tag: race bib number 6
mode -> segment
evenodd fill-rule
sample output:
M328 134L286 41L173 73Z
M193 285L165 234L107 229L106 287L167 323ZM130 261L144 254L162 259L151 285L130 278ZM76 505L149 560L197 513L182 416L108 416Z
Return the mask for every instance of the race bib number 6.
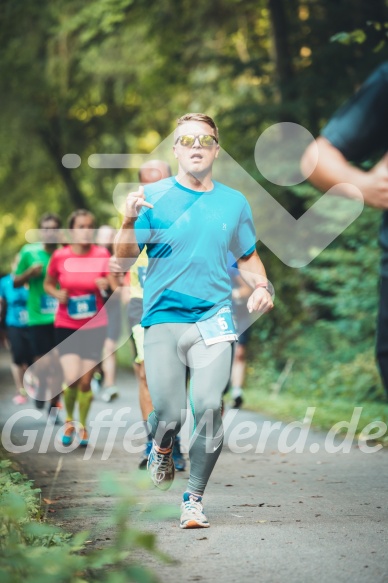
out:
M213 316L205 320L197 322L197 326L206 345L208 346L220 342L237 340L238 336L237 336L233 321L232 314L230 307L227 306L222 308Z

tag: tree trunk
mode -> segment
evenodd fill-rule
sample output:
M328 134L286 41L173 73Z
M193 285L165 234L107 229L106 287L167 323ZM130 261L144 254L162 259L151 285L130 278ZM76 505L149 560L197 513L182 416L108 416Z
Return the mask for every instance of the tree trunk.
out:
M280 103L284 103L292 99L293 89L293 80L294 76L291 53L288 40L288 25L283 0L268 0L268 8L270 13L270 17L272 29L274 54L280 99Z
M76 209L83 208L89 210L87 201L85 197L78 187L76 182L73 177L71 169L65 168L62 163L62 158L65 153L60 140L60 129L58 120L51 119L52 125L40 130L40 135L48 153L54 162L59 173L66 187L67 192L72 205Z

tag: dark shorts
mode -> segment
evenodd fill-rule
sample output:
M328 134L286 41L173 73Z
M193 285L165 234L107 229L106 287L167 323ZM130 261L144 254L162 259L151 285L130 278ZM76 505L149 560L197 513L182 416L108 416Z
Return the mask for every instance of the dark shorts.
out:
M34 358L40 357L46 354L56 347L56 340L54 328L54 324L48 324L44 325L35 325L28 328L29 332L32 354Z
M247 309L245 304L243 305L233 306L233 315L236 327L236 331L238 335L238 343L243 346L247 344L249 340L251 334L252 326L253 321Z
M13 364L20 365L25 364L29 366L33 363L33 359L29 328L27 327L17 327L11 326L7 328L7 336L10 344Z
M251 331L250 327L243 332L238 335L238 344L245 346L248 342L250 337Z
M130 335L132 332L132 328L140 323L142 318L143 312L143 298L133 298L128 302L126 310L129 329Z
M67 328L55 328L56 342L60 357L66 354L77 354L81 359L92 360L96 362L100 362L103 347L106 337L107 328L105 326L97 328L76 330Z
M121 312L121 300L109 300L105 305L107 313L108 319L107 334L107 338L108 338L116 342L119 338L121 333L121 321L122 317Z

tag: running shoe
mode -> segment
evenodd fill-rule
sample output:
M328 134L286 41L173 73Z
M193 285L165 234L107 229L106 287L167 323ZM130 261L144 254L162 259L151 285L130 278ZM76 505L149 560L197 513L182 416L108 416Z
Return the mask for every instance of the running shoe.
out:
M239 409L242 407L243 403L243 399L242 394L241 396L237 396L234 400L233 405L232 403L232 408L235 409Z
M17 394L19 395L15 395L12 400L15 405L23 405L27 403L28 403L28 398L25 396L21 394Z
M150 453L152 448L152 441L148 441L145 445L139 464L139 469L146 469L149 456Z
M74 425L71 421L67 421L64 425L61 437L62 445L67 446L71 445L74 439L76 433Z
M174 464L176 471L180 472L185 470L186 466L186 461L181 451L180 446L180 436L176 436L173 448L173 453L172 455Z
M37 409L43 409L45 405L46 389L40 386L39 380L37 376L27 371L24 376L23 383L24 381L24 386L29 396L33 398Z
M181 506L181 513L180 528L184 529L199 528L208 528L210 525L203 511L202 498L201 496L197 496L186 491L183 495L183 500Z
M119 395L117 387L113 386L104 389L101 395L101 399L105 402L109 402L118 397Z
M42 409L45 407L46 403L46 388L40 386L39 382L38 380L36 386L35 384L34 399L35 405L37 409Z
M172 448L162 453L153 441L147 464L147 469L155 486L162 490L166 490L170 488L174 479L175 469L172 454Z
M88 445L89 441L89 437L86 428L81 428L79 432L80 447L81 446L85 447Z
M232 408L238 409L242 407L243 401L243 391L241 387L233 387L231 394L231 398L232 397L234 401L233 402Z
M39 385L39 381L37 376L28 371L25 372L23 380L24 387L30 397L34 397L36 395Z
M95 372L91 381L91 388L92 392L96 395L100 393L102 388L102 377L101 373L97 372Z

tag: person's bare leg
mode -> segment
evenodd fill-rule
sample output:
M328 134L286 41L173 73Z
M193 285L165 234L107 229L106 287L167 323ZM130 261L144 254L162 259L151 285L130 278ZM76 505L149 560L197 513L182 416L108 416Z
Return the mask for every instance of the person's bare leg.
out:
M65 387L63 392L66 411L66 421L72 421L73 419L74 409L77 398L79 378L81 374L81 358L76 354L65 354L61 356L60 361L63 371Z
M244 383L245 377L246 363L245 350L245 346L237 344L232 368L232 386L237 386L242 387Z
M16 394L13 400L14 403L20 405L27 403L27 398L26 393L23 386L23 382L24 374L27 368L27 365L18 365L14 363L11 363L11 371L15 385L16 390Z
M63 372L62 367L57 349L53 349L50 354L50 373L47 379L47 386L49 394L51 398L50 403L50 407L57 407L62 393L64 380L64 376Z
M233 406L237 408L240 407L243 401L243 385L245 380L246 362L246 356L245 346L237 343L233 361L231 377L232 384L232 388L231 395L234 400Z
M23 379L24 373L26 369L27 368L22 365L18 365L12 362L10 366L12 375L14 381L17 394L19 394L21 386L22 388L23 386Z
M143 420L147 421L149 414L153 411L153 407L152 402L147 383L144 364L144 360L141 364L137 364L138 370L139 396L139 401Z
M110 338L106 338L104 345L103 354L103 359L101 365L103 371L104 379L104 387L106 388L114 386L116 382L116 342Z
M140 469L145 469L147 462L151 444L152 442L152 437L150 431L150 427L148 424L148 417L153 410L153 407L146 379L144 361L140 363L134 362L134 371L137 379L139 392L139 401L146 437L146 442L139 466Z

